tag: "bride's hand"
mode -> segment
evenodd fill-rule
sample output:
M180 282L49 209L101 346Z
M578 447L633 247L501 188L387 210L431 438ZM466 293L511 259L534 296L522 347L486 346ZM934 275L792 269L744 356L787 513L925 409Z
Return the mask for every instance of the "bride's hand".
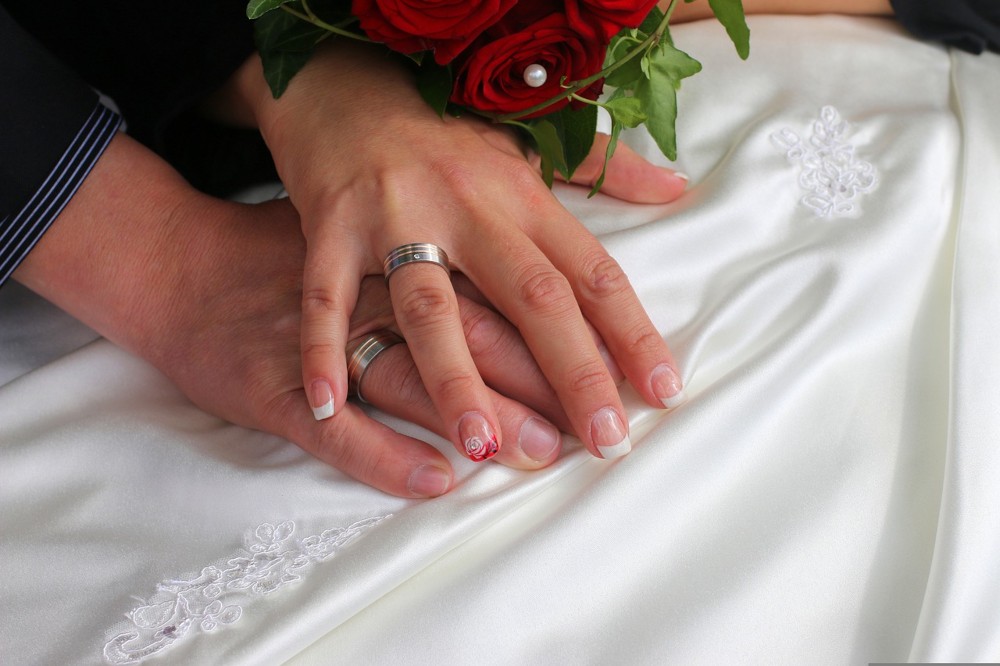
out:
M629 452L628 421L615 382L599 347L601 343L643 398L661 408L680 399L681 384L668 348L643 309L622 269L597 241L553 196L513 135L504 128L470 118L438 118L419 97L407 72L377 50L342 41L322 48L296 76L280 100L271 99L256 62L240 71L238 87L272 152L280 175L300 215L307 244L303 300L302 347L303 380L312 407L323 417L343 409L347 393L345 351L350 335L348 324L362 276L382 273L382 260L393 248L410 243L431 243L445 249L451 261L520 332L563 406L572 429L595 456L610 458ZM457 298L446 273L430 263L414 263L395 271L389 283L395 316L448 436L461 452L470 438L511 437L501 426L491 395L465 342ZM603 191L624 199L664 203L682 194L684 179L622 151L612 166ZM600 170L598 153L577 172L582 181L592 181Z
M239 215L212 225L214 238L203 253L189 261L189 279L200 285L202 297L178 303L160 345L161 368L197 405L230 421L281 435L357 479L391 494L407 497L434 497L447 491L454 481L451 465L439 451L428 444L396 432L374 420L353 403L344 404L338 418L316 421L307 406L303 387L299 348L301 285L305 249L295 211L287 201L277 201L243 209ZM485 397L509 441L495 460L515 468L534 469L553 463L562 448L559 428L524 404L532 404L566 428L557 400L514 328L500 316L470 299L459 298L460 325L476 363L489 385ZM377 355L362 380L363 396L373 405L448 438L450 428L438 416L418 374L407 344L398 344ZM398 332L385 283L380 276L364 278L347 336L352 345L369 333L386 329Z

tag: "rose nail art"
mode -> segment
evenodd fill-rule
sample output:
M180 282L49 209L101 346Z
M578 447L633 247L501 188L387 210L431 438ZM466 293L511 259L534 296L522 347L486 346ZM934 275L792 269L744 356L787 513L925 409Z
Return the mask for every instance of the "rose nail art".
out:
M485 441L479 437L474 436L466 439L464 443L467 455L474 461L480 462L493 457L499 450L498 438L494 435Z
M481 414L471 412L464 415L459 422L459 435L468 457L473 461L480 462L495 456L499 450L499 442L497 437L489 423Z

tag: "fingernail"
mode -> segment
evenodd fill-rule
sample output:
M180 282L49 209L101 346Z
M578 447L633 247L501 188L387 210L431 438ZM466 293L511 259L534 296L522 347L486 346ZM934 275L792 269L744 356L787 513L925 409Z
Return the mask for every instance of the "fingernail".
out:
M631 443L623 423L616 410L611 407L604 407L594 415L591 425L591 434L593 442L603 458L608 459L618 458L627 455L631 450Z
M473 461L480 462L495 456L499 450L498 438L487 420L480 413L470 412L461 417L459 424L459 436L468 457Z
M663 363L654 369L651 376L651 385L653 393L667 409L672 409L682 404L686 399L682 382L676 371L669 364Z
M422 465L414 470L409 477L407 488L413 495L421 497L437 497L447 492L451 482L451 476L449 472L439 467L432 465Z
M534 417L530 417L524 421L519 433L519 445L522 451L533 460L541 462L549 459L560 444L561 437L557 428L544 420Z
M678 171L674 171L673 174L675 177L685 181L689 181L690 179L688 175L686 173Z
M332 389L329 383L325 380L320 379L313 382L310 388L310 393L309 397L312 410L315 419L319 421L330 418L334 415L334 398Z

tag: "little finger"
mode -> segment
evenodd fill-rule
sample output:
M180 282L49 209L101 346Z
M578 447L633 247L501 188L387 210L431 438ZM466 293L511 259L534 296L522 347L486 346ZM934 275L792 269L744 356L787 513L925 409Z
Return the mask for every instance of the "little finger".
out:
M568 281L526 236L507 232L504 238L494 239L491 245L506 248L490 262L488 271L479 265L461 266L462 271L468 275L518 329L546 377L556 392L575 432L596 457L615 458L627 454L631 449L626 416L616 384L600 354ZM476 256L472 247L468 256Z
M682 195L688 183L688 175L671 169L654 165L623 143L618 143L614 153L606 168L605 177L600 192L624 201L650 204L669 203ZM604 167L605 156L610 137L599 132L595 137L591 151L574 173L569 182L592 187L596 183Z
M682 403L685 397L679 371L666 342L654 326L622 267L590 232L574 221L561 225L553 223L552 228L541 235L539 245L568 278L582 310L600 335L627 378L649 404L670 409Z

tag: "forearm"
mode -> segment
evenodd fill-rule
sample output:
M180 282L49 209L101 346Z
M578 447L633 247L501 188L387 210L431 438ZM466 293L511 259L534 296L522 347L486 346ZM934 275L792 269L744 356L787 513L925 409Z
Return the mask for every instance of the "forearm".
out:
M830 13L868 15L891 15L893 11L889 0L743 0L743 7L746 14L813 14ZM674 23L703 19L712 17L712 11L707 1L702 1L687 3L682 0L678 0L672 19ZM664 10L670 3L666 0L661 0L660 5Z
M122 133L115 137L82 185L50 228L14 274L14 278L121 345L143 355L153 327L172 308L171 301L176 295L176 282L184 273L182 264L195 239L178 232L178 223L197 207L210 205L211 200L197 193L163 161Z
M202 108L206 114L225 123L261 129L267 137L289 108L299 113L305 107L315 108L317 113L344 112L360 108L370 111L381 111L366 106L365 92L374 81L379 89L392 89L398 101L394 108L421 102L410 73L397 59L385 57L383 48L339 38L321 44L302 70L296 73L286 90L278 100L274 98L264 77L260 57L254 54L229 78L225 85L203 103ZM331 122L328 116L324 122Z

